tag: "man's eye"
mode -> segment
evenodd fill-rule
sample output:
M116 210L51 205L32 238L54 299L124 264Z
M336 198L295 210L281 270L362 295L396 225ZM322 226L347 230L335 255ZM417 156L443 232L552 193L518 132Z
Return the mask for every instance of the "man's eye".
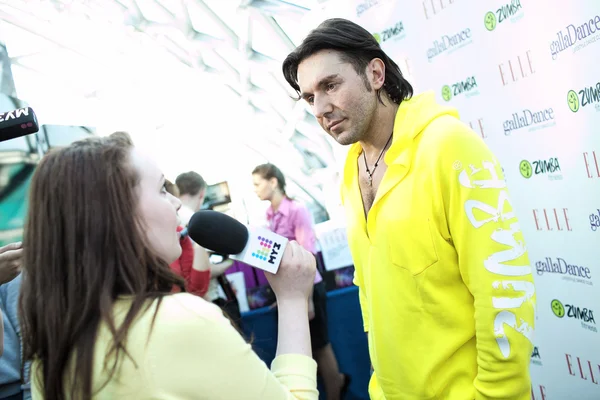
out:
M327 85L327 89L328 91L333 90L336 86L336 84L334 83L330 83Z
M307 102L312 105L314 102L314 96L311 96L307 98Z

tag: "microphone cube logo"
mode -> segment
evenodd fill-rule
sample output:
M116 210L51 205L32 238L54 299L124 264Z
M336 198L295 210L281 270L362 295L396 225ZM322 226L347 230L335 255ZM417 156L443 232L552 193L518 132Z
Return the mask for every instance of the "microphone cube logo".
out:
M259 245L258 248L251 253L252 257L256 258L263 261L266 261L270 264L275 264L275 261L279 255L281 248L281 244L267 238L263 236L258 236Z
M272 240L268 240L268 239L261 236L258 236L259 246L259 248L252 252L252 257L265 261L268 259L273 244Z

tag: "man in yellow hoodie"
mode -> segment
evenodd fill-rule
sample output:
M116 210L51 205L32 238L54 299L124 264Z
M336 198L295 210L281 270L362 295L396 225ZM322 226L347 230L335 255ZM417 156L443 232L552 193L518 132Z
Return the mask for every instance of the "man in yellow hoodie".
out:
M346 210L350 247L354 261L365 330L368 334L370 355L374 371L369 387L370 398L375 400L474 399L529 400L531 387L529 371L536 298L527 252L499 162L480 137L459 120L456 109L437 104L432 93L416 95L396 64L384 53L369 32L348 20L332 19L321 23L283 62L283 72L287 81L310 106L323 129L341 145L350 145L344 172L342 196Z

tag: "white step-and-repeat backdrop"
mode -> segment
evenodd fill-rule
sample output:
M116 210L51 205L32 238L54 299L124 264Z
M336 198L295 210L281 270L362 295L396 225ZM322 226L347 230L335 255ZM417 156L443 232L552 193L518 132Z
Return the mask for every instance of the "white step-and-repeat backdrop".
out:
M526 240L536 285L538 303L534 353L531 360L532 399L600 399L600 208L600 0L424 0L321 0L319 8L308 17L306 23L313 27L328 17L343 17L358 23L374 34L383 48L398 64L417 92L433 90L439 101L456 107L464 121L483 137L502 163L511 195Z

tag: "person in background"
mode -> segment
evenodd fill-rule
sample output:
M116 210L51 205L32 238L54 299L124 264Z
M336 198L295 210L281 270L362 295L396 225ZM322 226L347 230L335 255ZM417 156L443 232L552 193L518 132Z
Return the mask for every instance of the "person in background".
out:
M283 174L278 167L272 164L263 164L256 167L252 173L253 182L256 194L261 200L270 202L270 206L267 211L267 218L270 230L290 240L295 240L302 246L313 254L317 253L315 236L312 218L309 211L302 203L295 201L288 197L285 191L286 182ZM330 342L327 323L326 296L325 283L317 270L314 283L313 293L309 300L311 342L313 347L313 354L318 366L318 370L323 380L328 400L340 400L347 390L350 380L348 375L340 373L337 360Z
M207 252L203 248L192 241L188 236L179 239L182 250L181 256L174 262L170 266L173 271L184 278L186 283L186 291L199 296L204 297L208 290L210 279L210 263ZM176 185L166 179L165 182L165 188L173 197L179 197L179 191ZM181 232L184 227L180 225L177 230ZM175 292L179 290L179 287L174 287Z
M179 198L182 204L178 213L184 225L187 225L193 214L200 210L204 202L207 185L205 181L201 175L194 171L190 171L178 175L175 181L175 184L179 192Z
M413 96L413 89L396 64L382 49L371 33L351 21L336 18L327 20L311 31L299 46L287 56L282 67L287 82L310 107L323 129L340 145L351 145L347 156L341 190L348 228L348 241L354 262L365 331L368 335L370 355L374 369L369 388L371 399L442 399L446 400L487 399L529 400L531 396L530 362L536 298L530 264L522 233L510 199L500 163L482 139L460 120L456 109L438 104L432 91Z
M0 342L3 347L3 353L0 359L0 400L31 400L31 394L29 386L29 362L25 363L22 376L22 351L21 334L18 310L18 301L22 278L21 274L23 249L22 244L18 242L9 244L0 248L0 325L3 325L3 338Z
M269 370L215 305L189 293L172 293L173 284L183 287L184 281L168 267L181 253L178 210L182 203L166 191L164 176L154 161L134 146L127 134L119 132L106 137L93 137L50 152L39 163L31 181L28 217L24 230L23 275L19 308L21 318L24 358L33 360L31 371L33 398L50 400L169 399L317 400L316 363L312 360L306 304L317 267L314 257L294 241L286 247L278 273L267 275L279 301L280 315L277 356Z
M210 265L210 277L209 286L205 298L221 307L237 326L241 328L241 314L238 301L232 286L224 274L233 264L233 260L225 259L224 261ZM175 183L179 191L179 198L182 204L179 214L183 225L187 226L192 215L200 210L204 201L207 186L205 181L200 174L190 171L179 175L176 179Z

